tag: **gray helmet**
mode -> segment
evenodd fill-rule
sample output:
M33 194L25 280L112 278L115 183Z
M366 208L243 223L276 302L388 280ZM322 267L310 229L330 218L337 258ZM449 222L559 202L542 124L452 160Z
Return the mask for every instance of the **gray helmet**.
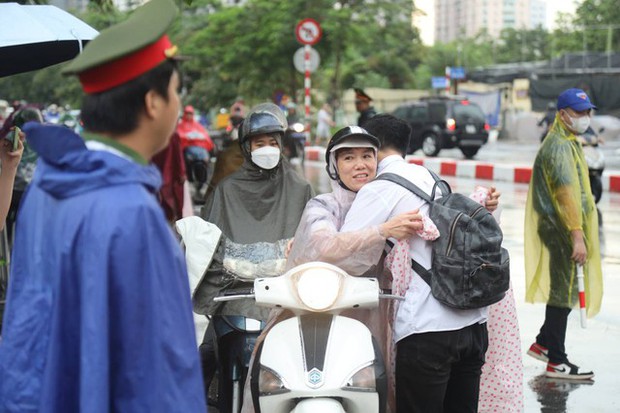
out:
M247 115L240 128L239 141L242 146L253 136L265 134L278 133L282 138L288 126L286 117L281 109L276 105L272 103L263 103L254 107Z

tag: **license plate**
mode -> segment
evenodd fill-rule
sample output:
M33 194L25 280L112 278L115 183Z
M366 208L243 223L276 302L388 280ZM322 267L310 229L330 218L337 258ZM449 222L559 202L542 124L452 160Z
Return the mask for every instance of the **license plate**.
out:
M466 133L473 134L477 132L475 125L466 125L465 129Z

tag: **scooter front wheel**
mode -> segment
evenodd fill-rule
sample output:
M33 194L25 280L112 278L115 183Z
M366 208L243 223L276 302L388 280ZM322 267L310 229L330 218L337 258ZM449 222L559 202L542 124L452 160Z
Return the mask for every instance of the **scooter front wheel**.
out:
M308 398L300 401L290 413L314 413L318 412L325 413L346 413L342 405L338 400L330 398Z

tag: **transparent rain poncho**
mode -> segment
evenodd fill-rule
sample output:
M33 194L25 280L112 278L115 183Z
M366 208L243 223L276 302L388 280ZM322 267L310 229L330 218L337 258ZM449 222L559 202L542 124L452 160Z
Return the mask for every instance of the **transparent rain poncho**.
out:
M345 233L338 232L344 222L347 213L355 197L355 193L344 189L332 180L332 192L319 195L308 202L302 216L294 238L293 246L287 264L287 269L311 261L321 261L335 265L352 275L360 275L368 269L379 262L386 240L380 233L378 226L371 227L363 230Z
M525 219L525 244L526 302L545 302L552 306L572 308L578 303L578 284L576 276L576 267L570 258L573 250L571 230L583 230L585 243L587 250L587 260L584 269L587 312L590 317L599 312L602 298L602 280L598 231L598 221L596 208L591 192L588 174L588 168L581 148L574 135L566 129L559 118L559 113L550 131L540 148L533 167L526 206Z

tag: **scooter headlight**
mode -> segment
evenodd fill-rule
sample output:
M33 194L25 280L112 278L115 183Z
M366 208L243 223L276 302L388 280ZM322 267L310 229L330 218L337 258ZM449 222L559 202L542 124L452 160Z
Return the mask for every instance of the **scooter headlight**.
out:
M303 124L301 123L295 123L292 125L292 129L296 132L299 133L304 132L305 128Z
M312 311L324 311L329 309L337 300L342 288L343 280L343 275L331 269L322 267L323 268L308 268L294 275L293 278L295 289L301 302Z
M260 369L258 386L260 395L263 396L273 395L285 393L290 391L287 387L282 378L276 373L272 370L266 367L261 365Z
M355 373L348 379L343 387L343 390L358 391L372 392L376 391L376 385L375 368L374 363L359 370Z

